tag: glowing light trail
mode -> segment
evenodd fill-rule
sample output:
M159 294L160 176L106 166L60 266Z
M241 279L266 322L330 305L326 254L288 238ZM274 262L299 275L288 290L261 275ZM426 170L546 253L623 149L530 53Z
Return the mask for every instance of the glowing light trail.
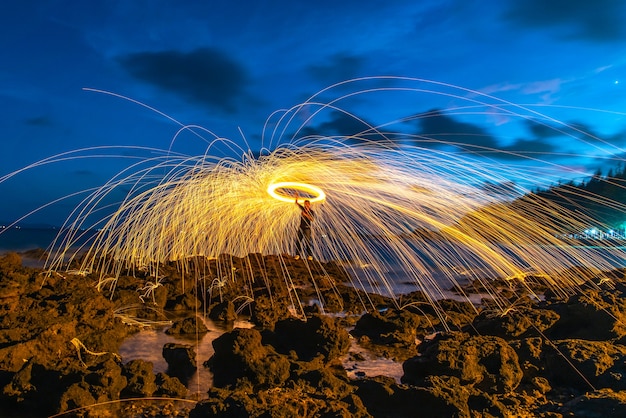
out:
M295 197L290 194L285 194L283 190L291 190L302 191L308 195L301 198L306 199L313 203L323 202L327 197L321 188L309 184L296 182L281 182L272 184L268 187L267 191L271 196L280 201L289 202L293 202Z
M156 277L161 263L200 257L220 260L223 255L245 258L251 254L274 255L292 254L300 209L283 203L293 201L292 191L300 191L315 204L316 220L313 225L313 247L316 260L332 261L343 267L355 286L393 296L402 285L421 290L444 322L446 315L438 301L449 296L448 289L474 280L503 312L512 302L494 286L494 279L538 279L559 295L574 292L587 277L581 276L581 265L592 275L612 269L626 258L626 248L614 248L609 254L562 239L565 233L584 230L595 221L590 217L533 194L511 180L532 177L537 183L556 182L538 175L559 167L556 163L542 162L534 153L515 152L517 160L524 158L538 168L515 168L500 161L510 161L512 153L410 133L406 125L433 113L402 115L373 127L354 115L357 111L344 109L355 98L366 95L416 94L441 96L447 100L467 100L471 108L456 105L449 110L465 117L468 113L531 120L568 138L619 157L625 152L535 110L468 89L425 80L387 77L355 80L331 87L266 122L263 134L273 149L262 148L255 154L198 126L184 126L175 134L178 141L188 131L194 138L201 137L207 148L194 157L173 153L174 139L163 156L139 161L90 194L71 214L64 226L76 232L59 239L46 265L52 270L64 269L68 261L79 262L81 271L100 271L102 281L142 266ZM354 119L363 131L344 136L315 134L305 130L317 118L327 117L326 111ZM334 89L383 80L405 85L359 89L325 102L320 99ZM75 250L81 229L98 228L98 233L82 255ZM624 204L597 196L593 202L624 212ZM108 198L122 191L125 197L110 214ZM325 274L323 264L315 272L309 267L311 283ZM282 264L285 286L292 288L289 268ZM231 153L224 158L215 156L220 147ZM95 225L89 222L102 213ZM214 135L209 141L202 135Z

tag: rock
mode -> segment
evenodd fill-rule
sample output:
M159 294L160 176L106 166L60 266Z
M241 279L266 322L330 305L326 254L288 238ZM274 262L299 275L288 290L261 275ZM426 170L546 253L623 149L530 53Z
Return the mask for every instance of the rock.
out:
M59 406L59 412L68 411L87 406L96 404L97 402L90 390L91 389L90 385L84 382L79 382L71 385L61 396Z
M447 390L442 389L442 385L432 384L429 388L404 385L399 385L392 379L379 376L379 377L359 379L354 383L358 388L356 393L363 402L369 413L376 417L408 418L417 416L432 417L470 417L468 403L470 390L459 384L458 379L450 378L451 382L447 386Z
M566 302L550 304L549 308L554 310L559 316L559 320L545 332L546 336L552 340L567 339L580 339L601 341L623 338L626 334L626 299L622 293L615 294L606 291L588 290L585 293L573 296Z
M163 346L162 354L168 365L167 374L178 378L183 382L187 382L191 376L195 373L197 365L196 360L196 353L193 345L174 343L168 343Z
M615 345L609 342L577 340L571 339L546 344L543 349L542 356L546 371L546 376L552 386L565 386L585 391L603 387L621 390L626 390L626 360L626 347Z
M156 376L155 381L157 388L154 396L159 396L175 398L182 398L184 399L187 395L188 391L184 384L176 377L171 377L165 373L158 373Z
M197 299L197 297L191 294L180 294L170 299L169 298L165 306L165 310L178 311L193 311L203 304Z
M268 389L252 390L228 390L213 388L208 392L209 398L201 401L189 412L189 418L199 418L212 416L229 417L301 417L305 418L322 417L353 418L371 418L360 399L353 394L341 399L329 398L321 396L312 396L308 393L303 393L302 388L277 387Z
M235 385L247 381L254 385L278 386L286 381L290 373L290 365L287 358L278 354L270 345L262 345L262 336L257 330L236 328L230 332L224 334L213 341L214 354L207 363L213 373L215 387L223 387Z
M157 386L155 382L155 376L153 372L153 363L138 359L129 362L123 366L122 371L127 380L127 384L123 391L123 395L126 397L148 397L153 395L157 389Z
M383 312L366 313L362 315L351 332L353 336L360 338L360 344L364 347L371 350L377 354L386 357L392 357L400 360L404 360L415 355L417 351L416 341L418 337L418 330L429 326L429 322L420 315L407 309L402 310L390 309ZM423 336L424 332L419 335Z
M237 315L235 311L235 307L231 300L227 301L221 302L212 306L209 312L209 318L215 321L232 322L237 319Z
M560 317L555 311L548 309L539 309L528 307L517 307L504 312L482 311L474 320L471 328L481 335L488 335L497 336L508 340L516 338L537 336L554 325L558 321Z
M88 367L88 373L84 378L85 382L91 385L90 391L95 397L97 402L102 402L119 399L122 391L127 386L127 380L122 371L122 366L117 358L109 354L98 357L94 364Z
M174 321L171 327L164 332L169 335L183 335L194 336L198 335L201 336L207 333L208 329L202 319L198 317L194 317L190 318L186 318Z
M276 323L280 320L289 318L290 314L288 308L288 301L281 299L272 298L272 299L265 295L258 295L252 304L252 311L250 320L261 328L273 331Z
M324 315L316 314L303 321L291 318L277 322L274 331L272 344L276 347L277 351L283 353L295 352L300 360L309 361L320 355L326 363L337 359L348 352L350 345L349 335L345 329L337 325L333 318Z
M614 391L610 389L602 389L600 390L591 392L579 397L567 403L557 411L565 416L569 416L591 418L623 418L626 414L626 391Z
M14 252L8 252L0 257L0 270L11 271L16 269L20 269L22 266L22 257L18 253Z
M403 383L421 386L427 385L427 376L449 376L458 378L461 384L476 388L489 393L505 393L513 391L519 384L523 375L516 352L502 338L489 336L476 336L470 337L467 333L453 332L439 335L431 341L422 343L418 348L420 355L407 360L403 364L404 374L401 379Z

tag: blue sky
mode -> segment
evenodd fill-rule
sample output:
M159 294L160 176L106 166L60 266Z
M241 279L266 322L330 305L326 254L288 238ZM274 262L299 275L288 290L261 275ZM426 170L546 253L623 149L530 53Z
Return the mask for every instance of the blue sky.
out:
M483 147L505 151L493 158L515 167L525 166L547 176L547 169L519 154L549 163L551 179L579 178L622 161L626 137L626 3L620 0L499 0L353 1L237 1L30 0L5 4L0 19L0 97L3 152L0 156L1 177L52 155L92 146L135 146L167 149L181 125L135 102L92 90L106 91L146 104L182 123L201 126L218 135L241 143L244 136L252 151L268 143L261 138L264 124L273 111L293 107L330 85L361 77L392 76L412 78L409 82L389 79L376 79L339 86L319 96L325 102L360 89L411 86L410 94L378 93L340 102L342 106L373 125L421 114L398 127L405 133L446 140L450 138L468 148ZM12 220L69 193L101 185L129 163L123 158L85 158L28 169L0 183L4 203L0 209L0 221ZM335 112L310 122L309 130L326 134L352 134L350 123ZM523 106L520 119L482 108L473 113L457 110L476 99L501 104L498 99ZM29 217L32 221L60 224L77 201L66 199ZM188 155L203 155L207 143L194 135L182 135L173 148ZM138 151L126 149L116 153L131 156Z

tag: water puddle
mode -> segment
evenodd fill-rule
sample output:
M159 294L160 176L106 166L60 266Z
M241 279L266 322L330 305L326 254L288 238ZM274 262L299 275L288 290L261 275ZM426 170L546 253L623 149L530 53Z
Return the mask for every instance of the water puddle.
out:
M144 329L129 337L123 342L119 350L120 355L124 364L136 359L152 362L154 374L163 372L167 373L168 365L162 354L163 346L168 343L184 344L193 346L196 353L196 362L198 367L186 385L190 392L196 394L201 398L213 384L213 374L203 365L214 353L212 342L224 333L236 328L252 328L253 324L246 321L237 321L229 326L214 322L208 319L202 319L209 330L206 334L196 337L185 337L169 335L165 333L168 327L164 327L157 329ZM376 356L367 350L359 346L355 339L351 339L350 353L343 358L342 363L350 378L356 379L381 375L394 378L399 384L402 373L402 363Z
M236 321L228 326L216 323L208 319L197 317L203 320L209 331L205 335L184 337L165 334L168 327L164 327L156 329L144 329L129 337L123 342L119 350L120 355L124 364L137 359L144 360L153 363L153 373L163 372L167 373L168 365L162 354L163 346L168 343L175 343L193 346L196 353L196 370L187 383L187 388L193 393L204 394L212 385L213 376L209 369L202 365L214 354L212 342L222 334L236 328L250 328L254 325L246 321Z
M393 378L397 383L401 383L400 380L403 374L402 363L387 358L375 356L369 351L358 345L357 340L351 337L351 345L350 352L342 361L343 365L347 372L348 376L352 379L358 379L366 377L384 376Z

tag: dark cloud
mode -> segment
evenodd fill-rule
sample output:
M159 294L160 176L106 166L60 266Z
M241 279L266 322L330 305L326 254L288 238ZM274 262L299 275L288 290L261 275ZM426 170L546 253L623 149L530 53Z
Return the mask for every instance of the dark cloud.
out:
M178 51L144 52L125 55L118 58L119 62L125 70L135 77L167 91L177 94L192 102L231 112L235 111L237 101L243 92L248 79L244 68L224 53L215 49L201 48L187 53Z
M620 41L626 39L626 2L619 0L529 0L520 1L511 0L505 17L517 24L529 28L554 27L562 31L564 37L575 39L585 39L595 41Z
M563 135L563 133L559 131L559 127L554 126L547 123L540 122L529 119L525 121L525 123L527 128L531 134L534 138L540 138L544 139L551 138L557 136Z
M498 148L498 144L495 138L483 128L474 124L459 121L437 109L435 109L420 115L416 118L419 128L415 138L416 143L421 146L432 147L441 147L451 145L465 148L469 147L471 151L480 151L480 149L491 149Z
M513 159L526 158L530 156L534 158L540 158L545 155L552 154L557 150L550 142L539 140L533 138L531 139L519 139L512 144L502 147L497 155L498 158L505 159Z
M357 76L363 64L364 60L360 57L354 55L344 54L336 54L331 56L329 62L322 64L311 65L308 69L309 73L314 79L325 84L332 84L341 81L349 80Z
M359 144L375 142L391 141L395 140L396 134L386 134L375 129L366 121L343 112L335 111L331 113L329 120L314 127L307 127L300 132L302 136L342 137L342 141L349 144Z
M592 127L585 123L576 121L565 124L557 124L545 122L539 122L531 120L527 120L525 125L535 140L543 140L561 136L581 140L590 143L608 143L620 147L626 144L626 132L622 131L607 136L596 132Z
M45 116L40 116L31 118L25 120L25 124L29 126L44 127L48 127L53 125L52 121L49 117Z
M519 159L527 159L529 155L536 158L542 155L553 153L555 149L549 138L566 134L557 130L552 126L529 120L526 123L530 134L528 138L520 138L508 145L503 145L483 127L471 123L459 121L437 109L428 112L421 114L415 119L418 124L418 130L412 136L414 143L422 147L433 148L440 148L455 147L460 150L470 152L476 155L482 155L494 158L510 160Z

